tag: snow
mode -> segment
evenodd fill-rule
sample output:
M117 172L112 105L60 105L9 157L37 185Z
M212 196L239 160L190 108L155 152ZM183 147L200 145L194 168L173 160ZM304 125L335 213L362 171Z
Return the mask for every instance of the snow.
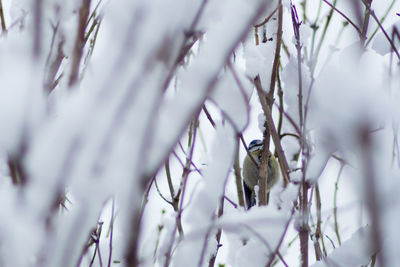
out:
M392 48L386 37L383 32L379 32L373 42L372 47L375 51L381 55L386 55L386 54L391 52ZM398 32L400 28L400 21L398 21L389 28L385 30L391 39L396 28ZM399 49L400 45L399 41L400 43L399 37L394 35L392 41L397 49Z
M300 183L305 176L310 186L310 232L315 233L316 214L322 213L322 228L328 255L325 262L316 263L310 246L310 263L319 266L331 265L356 266L368 264L373 252L368 246L371 230L379 233L387 266L399 266L398 244L399 168L399 71L395 57L390 59L387 41L379 32L370 47L361 49L358 35L337 43L330 39L337 36L330 31L320 54L329 62L317 58L316 71L310 72L310 48L312 33L309 21L313 21L316 10L308 9L309 20L303 21L300 30L302 45L301 62L303 111L308 110L303 134L310 153L299 154L298 134L288 120L287 115L300 126L297 52L293 44L289 1L283 1L284 30L283 39L291 56L281 50L279 72L283 93L283 120L281 141L289 166L291 183L285 188L282 180L270 191L270 205L247 210L239 206L233 164L237 153L238 133L243 134L246 142L261 138L265 119L251 80L259 74L264 90L269 91L276 41L277 13L266 26L266 34L274 40L255 46L252 24L259 23L274 10L278 1L244 0L205 1L199 0L149 1L103 0L96 15L101 23L92 56L81 61L79 82L73 87L69 85L76 38L77 21L82 1L43 1L41 51L38 55L33 56L34 27L33 2L24 0L3 1L8 32L0 35L0 266L76 266L91 233L100 220L103 224L99 244L104 267L112 251L114 259L125 265L129 239L140 213L142 217L137 250L141 266L162 266L171 248L171 266L194 266L202 261L205 266L217 249L216 232L222 228L222 236L216 262L230 266L264 266L279 244L282 257L292 266L298 265L298 242L290 243L297 235L296 223L301 219L296 208ZM187 133L194 119L198 123L192 163L188 171L186 191L178 212L162 199L154 185L167 200L172 200L166 178L164 164L169 158L173 188L176 195L181 185L183 167L191 149ZM22 165L27 175L26 184L12 184L11 159ZM182 48L192 41L193 33L198 40L182 66L175 61ZM335 237L333 210L335 204L338 211L338 221L343 242L340 247ZM55 76L50 71L59 47L65 56ZM322 209L316 211L314 191L317 183L321 191ZM59 197L67 197L66 210L54 209ZM82 259L81 266L89 266L94 245ZM176 229L176 216L181 216L184 234L180 236ZM46 87L55 78L61 79L50 95ZM352 8L342 2L339 7L354 17ZM202 109L205 104L215 124L211 125ZM385 21L385 28L399 27L399 21ZM224 195L224 214L218 218L217 211ZM338 29L343 19L335 14L332 22ZM271 108L276 125L280 114L275 105ZM338 187L334 187L341 166L345 166ZM109 230L112 218L114 230L111 251ZM239 163L247 154L239 143ZM91 34L83 50L85 57L93 38ZM302 159L307 163L306 174L301 173ZM204 8L197 22L195 17L203 3ZM367 143L359 133L368 130ZM292 1L303 19L298 1ZM337 194L337 203L333 204L333 193ZM371 20L368 35L375 26ZM280 101L276 88L275 103ZM91 12L98 2L92 1ZM323 4L321 14L328 10Z
M318 267L329 266L333 265L354 267L368 264L370 260L371 255L376 252L369 248L367 244L369 244L370 240L370 227L366 226L361 228L356 232L352 236L350 239L345 241L340 248L335 249L325 260L311 265L311 267Z

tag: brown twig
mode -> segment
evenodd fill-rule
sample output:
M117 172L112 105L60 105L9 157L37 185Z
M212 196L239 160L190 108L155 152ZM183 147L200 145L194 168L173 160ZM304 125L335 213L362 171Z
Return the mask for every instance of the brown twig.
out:
M26 173L23 166L21 157L10 157L9 155L7 162L11 179L14 185L24 186L26 184L27 180Z
M209 237L214 227L217 218L220 218L223 214L224 200L225 190L227 183L229 175L227 174L224 181L223 188L222 196L221 197L217 215L216 217L214 213L212 216L212 221L205 236L202 249L200 255L198 266L199 267L203 266L204 259L206 254L206 250ZM222 246L220 243L221 234L222 232L221 228L219 228L216 235L217 246L215 254L212 256L209 262L209 267L211 267L214 265L217 254L220 246Z
M179 199L181 190L178 194L175 194L170 171L169 163L169 159L167 159L165 163L165 167L168 184L172 201L171 204L173 206L174 210L177 215L179 214ZM183 236L183 229L182 225L181 218L180 216L176 216L176 222L178 230L180 236Z
M372 0L366 0L364 3L366 6L364 13L364 18L361 32L360 37L361 43L364 45L367 38L367 33L369 24L370 14L370 9L372 2Z
M115 198L113 198L112 201L112 206L110 222L110 234L109 251L108 263L107 266L110 267L111 267L112 253L113 248L112 241L113 243L113 238L114 220L114 214L115 202Z
M82 58L83 50L85 43L85 35L86 27L89 15L90 6L91 0L83 0L82 5L79 10L79 16L77 32L73 51L72 62L71 73L68 85L71 87L77 83L79 79L79 75L80 65Z
M259 78L256 78L254 81L255 86L258 93L261 105L263 110L266 117L266 120L271 131L271 135L278 155L279 162L281 169L285 185L287 185L290 181L289 175L290 169L283 151L283 149L280 143L280 139L276 131L276 129L273 121L271 112L270 111L266 102L266 98L264 97L264 93Z
M3 33L7 32L7 30L5 20L4 13L3 9L2 0L0 0L0 15L1 25L2 31Z
M278 8L279 8L278 13L278 22L277 35L277 39L275 51L275 55L273 64L272 69L270 83L269 91L268 95L270 100L272 100L274 95L274 91L277 78L279 69L280 58L280 54L282 41L282 37L283 31L282 33L283 21L283 10L281 2L280 1ZM271 110L272 107L272 103L269 103L270 107Z
M192 160L196 138L197 129L198 125L198 118L199 114L197 114L195 118L192 122L189 129L188 135L188 146L189 150L184 168L182 174L180 187L178 192L174 198L177 198L179 202L179 206L177 212L176 218L176 222L177 222L173 231L171 234L171 239L165 254L165 258L164 267L168 267L170 263L172 256L172 248L175 241L175 236L177 229L180 233L181 238L184 234L182 225L178 226L178 225L181 220L183 209L183 203L185 195L188 175L189 175L190 171L189 167ZM181 229L178 228L181 227Z
M301 134L300 143L301 150L302 156L302 162L301 167L302 175L301 190L299 195L300 203L300 213L301 219L299 223L300 250L301 264L302 267L308 267L308 251L309 227L308 223L309 205L307 196L309 187L305 177L306 171L307 162L309 157L309 151L307 148L305 137L305 129L303 113L303 103L302 80L302 64L301 51L302 47L300 33L300 28L301 22L299 22L295 6L291 2L291 14L294 34L296 41L295 45L297 51L298 73L298 96L299 118L299 122Z
M315 192L317 216L317 225L316 229L314 246L315 246L316 257L317 261L318 261L324 258L322 254L321 249L319 244L319 240L320 238L321 242L325 258L327 255L327 253L325 248L324 239L323 240L324 235L322 234L321 225L322 221L321 216L321 209L322 205L321 202L321 198L318 183L315 186Z
M203 104L202 109L206 115L207 118L213 127L214 129L216 126L216 125L214 121L211 116L211 115L205 105L206 104Z
M233 166L235 175L235 179L237 191L238 198L239 204L241 207L245 207L243 187L241 173L239 157L239 141L237 141L236 146L236 154L234 164Z
M342 162L340 162L341 166L339 170L339 171L336 182L335 183L334 199L333 202L334 207L333 208L334 218L335 232L338 242L339 246L341 246L341 240L340 236L338 220L337 215L337 200L338 186L339 180L341 176L345 164Z
M282 7L281 2L271 13L268 17L264 19L264 21L258 24L254 25L255 28L259 28L259 27L263 26L271 19L278 9L279 8L281 8Z
M283 104L283 93L282 86L281 82L279 68L278 70L277 76L278 88L279 106L282 109L279 109L279 116L277 130L278 135L281 137L283 122L283 111L284 113Z
M43 9L43 0L35 0L34 9L34 16L33 14L34 20L34 27L33 34L34 32L33 41L33 54L34 58L38 58L40 56L42 48L42 33L43 13L42 15Z
M158 186L157 180L155 176L153 179L153 180L157 191L159 195L164 201L172 206L173 206L173 205L172 201L168 200L161 192Z
M373 251L377 251L382 249L383 240L381 234L382 233L381 222L380 202L378 197L378 193L375 186L377 177L375 175L373 156L373 145L368 126L361 126L359 130L360 151L362 156L361 161L363 168L363 174L365 181L362 183L365 187L365 194L366 204L369 211L371 221L373 246ZM386 266L386 261L382 252L378 254L378 258L379 266L384 267Z
M217 244L216 250L215 252L210 259L209 262L208 266L211 267L213 267L214 266L217 255L219 249L222 245L220 243L222 232L221 228L219 228L216 234L216 238ZM218 218L220 218L223 214L224 202L225 196L221 197L220 203L218 211Z

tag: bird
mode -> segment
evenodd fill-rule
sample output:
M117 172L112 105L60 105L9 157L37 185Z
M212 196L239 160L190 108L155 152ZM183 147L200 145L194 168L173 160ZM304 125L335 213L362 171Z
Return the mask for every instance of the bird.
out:
M257 163L257 166L247 153L243 163L243 183L245 196L247 205L247 209L249 209L256 204L255 192L254 187L258 185L259 179L259 166L261 162L261 154L263 146L263 142L257 139L250 142L248 149L249 152ZM279 179L279 170L277 161L273 154L269 150L268 155L268 178L266 187L266 192L269 192L272 187L276 184Z

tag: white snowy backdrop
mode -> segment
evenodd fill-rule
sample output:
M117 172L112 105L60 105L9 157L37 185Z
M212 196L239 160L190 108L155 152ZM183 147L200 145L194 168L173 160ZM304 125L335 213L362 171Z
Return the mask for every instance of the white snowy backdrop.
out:
M395 0L301 0L67 0L0 0L0 172L0 266L400 266L400 227L400 147L398 137L400 117L399 24L400 2ZM265 136L264 144L280 159L281 179L268 196L259 189L259 205L248 211L244 208L241 184L241 167L249 141Z

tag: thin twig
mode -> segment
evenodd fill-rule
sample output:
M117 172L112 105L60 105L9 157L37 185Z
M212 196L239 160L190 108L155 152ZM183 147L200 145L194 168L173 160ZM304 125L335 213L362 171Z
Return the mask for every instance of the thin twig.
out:
M209 267L213 267L215 263L216 258L220 247L222 246L220 243L222 233L222 229L220 228L219 228L216 235L216 239L217 245L215 253L212 256L209 261ZM220 203L218 211L218 218L220 218L223 214L224 202L225 196L224 196L222 197L221 198Z
M169 158L168 158L165 163L165 167L168 184L172 201L172 205L176 214L178 215L179 213L179 198L181 190L178 194L175 194L170 171L169 162ZM178 229L179 235L182 236L183 236L183 229L182 225L181 218L180 216L176 216L176 221Z
M384 22L387 17L387 16L391 10L395 2L395 0L392 0L391 4L390 4L385 13L382 17L380 21L381 25ZM379 29L379 24L375 29L371 35L368 39L365 45L365 47L367 47Z
M113 198L112 201L112 206L110 222L110 234L109 251L108 263L107 266L110 267L111 267L112 253L113 247L112 243L113 241L113 237L114 221L114 214L115 202L115 198Z
M363 168L363 174L365 181L363 182L365 194L366 204L369 211L371 222L372 231L373 248L375 252L383 248L382 232L381 223L382 213L380 207L380 202L378 196L377 187L375 186L377 177L375 176L376 170L373 169L375 165L373 159L373 144L372 140L368 126L361 126L359 130L360 151L362 156L361 161ZM378 254L378 258L379 266L384 267L386 266L386 261L382 252Z
M367 38L366 36L367 34L369 24L370 14L370 9L372 2L372 0L368 0L365 2L366 8L364 14L364 19L360 36L361 43L364 45Z
M43 0L35 0L33 16L34 20L33 24L34 28L33 33L34 33L33 40L33 54L34 58L38 58L40 56L42 48L42 43L43 35L42 37L43 32L42 31L43 11Z
M172 250L175 239L175 237L177 230L177 226L175 223L175 226L172 232L170 237L170 241L167 248L165 255L165 261L163 266L166 267L168 267L171 260L172 254Z
M264 18L264 21L258 24L254 25L255 28L257 28L265 25L272 17L281 6L281 4L279 4L278 7L277 6L265 20Z
M283 232L278 243L278 244L275 249L269 256L269 260L266 265L266 267L271 267L272 264L276 255L277 255L285 237L290 224L293 218L293 216L295 212L295 206L293 206L290 217L289 218L286 224Z
M154 180L153 180L156 187L156 189L159 195L164 201L173 206L173 205L172 201L168 200L161 192L158 186L157 180L155 176Z
M333 202L334 208L333 207L334 218L335 232L338 242L339 246L341 246L341 240L340 236L338 220L337 215L337 200L338 186L339 180L341 176L342 172L344 168L344 163L341 162L341 164L335 185L334 198Z
M301 189L299 196L300 202L300 215L301 219L299 223L300 248L301 266L308 267L308 250L309 228L308 219L309 209L309 205L307 197L309 186L306 181L306 168L309 155L309 150L306 151L305 129L306 129L304 122L303 111L303 103L302 80L302 65L301 50L302 46L301 44L300 27L301 23L298 18L296 7L291 3L291 14L294 33L296 41L295 45L297 51L298 73L298 97L299 119L300 130L301 132L300 144L302 156L301 161L302 178Z
M322 221L321 216L321 209L322 205L321 202L321 198L318 183L317 183L314 188L315 188L315 193L317 214L317 218L316 239L317 246L316 249L316 256L317 260L321 260L323 257L322 253L321 255L321 250L319 244L319 240L320 238L321 242L325 258L327 256L327 252L326 251L323 237L324 237L322 233L321 226Z
M311 73L313 74L315 69L316 63L319 56L320 51L322 47L322 45L325 39L327 31L334 13L334 12L336 5L337 0L334 0L333 4L328 14L321 37L316 50L314 60L313 57L313 53L311 56L312 63L311 68Z
M282 37L283 31L282 32L283 22L283 11L282 4L280 1L278 8L279 8L278 15L278 21L277 36L277 40L276 44L274 62L273 62L269 91L269 99L272 100L274 95L274 90L278 74L279 68L280 58L280 54L282 41ZM270 108L272 108L272 103L269 103Z
M164 267L168 267L170 263L172 255L172 249L175 239L175 235L178 230L178 224L181 220L183 209L183 203L185 195L188 175L189 175L190 171L189 167L192 160L195 145L196 141L196 137L198 121L199 112L194 119L193 119L189 129L188 136L189 134L188 141L189 139L188 147L189 151L187 156L186 163L183 170L180 187L176 197L179 197L179 208L176 217L177 222L171 235L171 239L165 254L165 258ZM182 228L182 232L180 234L181 238L184 233Z
M206 104L203 104L202 109L206 115L207 118L211 124L215 129L216 125L214 121L211 116L211 115L205 105Z
M237 204L225 195L224 197L235 209L239 206Z
M202 267L203 265L204 260L206 252L207 245L209 237L210 234L213 229L217 218L220 218L223 214L224 200L225 190L229 176L228 174L227 174L224 181L223 188L222 196L221 197L217 215L216 217L214 213L212 216L212 221L205 236L205 237L199 260L198 267ZM209 263L209 267L213 267L220 245L221 247L220 240L222 231L221 228L219 228L216 235L217 246L216 251L212 258L210 259Z
M377 23L384 34L386 38L389 42L393 51L394 51L399 60L400 60L400 56L399 52L396 47L394 43L387 33L385 29L383 27L376 15L374 11L370 9L370 8L364 1L366 0L362 0L362 1L368 9L370 13Z
M279 116L277 130L278 135L281 137L283 135L281 135L283 123L283 95L282 85L281 82L279 68L278 71L277 75L278 89L279 105L282 109L279 109Z
M327 1L328 0L323 0L324 2L338 13L355 28L359 35L360 33L361 35L361 32L359 28L343 13L334 6Z
M71 87L77 83L79 79L79 75L80 65L82 57L84 45L86 25L88 20L91 0L83 0L82 5L79 9L79 16L77 32L74 47L72 59L72 66L71 73L68 84Z

